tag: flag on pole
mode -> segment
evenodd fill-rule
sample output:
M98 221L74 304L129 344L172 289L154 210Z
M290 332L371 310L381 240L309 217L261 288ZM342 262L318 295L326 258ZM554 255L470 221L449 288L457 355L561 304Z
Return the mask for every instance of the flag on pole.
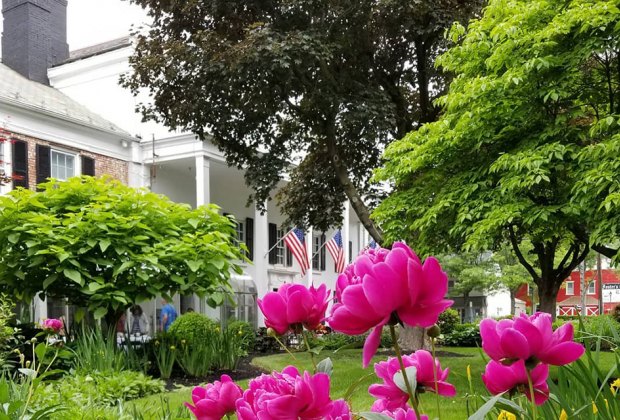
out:
M377 247L377 244L375 240L373 239L371 239L369 244L369 248L374 249Z
M345 261L341 232L342 231L338 230L331 239L327 242L326 247L334 260L336 268L336 272L341 273L344 271Z
M300 266L302 275L303 276L309 268L309 262L305 244L305 236L303 230L295 228L289 232L284 238L285 243L291 251L296 260Z

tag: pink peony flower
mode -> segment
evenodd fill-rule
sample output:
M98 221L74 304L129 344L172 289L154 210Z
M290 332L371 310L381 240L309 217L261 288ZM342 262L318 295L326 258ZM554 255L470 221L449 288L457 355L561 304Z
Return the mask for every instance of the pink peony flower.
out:
M419 259L406 244L397 242L390 251L384 249L372 250L357 257L356 261L337 278L336 295L338 301L333 308L329 323L332 329L351 335L362 334L373 328L364 345L363 356L363 364L366 368L379 346L382 328L389 322L400 322L412 326L429 327L436 323L440 313L452 305L453 301L444 299L448 288L448 279L435 258L429 257L422 265Z
M375 364L375 371L378 377L383 380L383 384L374 384L369 387L369 393L378 399L373 406L373 410L393 410L407 407L408 394L397 386L394 382L394 375L400 371L398 359L392 357L387 360ZM436 372L438 393L443 396L452 397L456 395L456 390L454 386L446 381L449 373L449 369L442 370L438 359L433 363L432 355L427 351L423 350L419 350L410 355L403 355L403 363L405 367L415 366L417 386L419 390L435 392L434 368Z
M57 319L49 318L51 319L46 319L44 320L42 325L43 329L49 330L54 332L55 333L59 333L63 327L63 323L61 320Z
M314 330L325 318L325 312L327 308L329 299L329 292L324 284L316 288L312 286L308 288L300 284L283 284L277 292L269 292L261 299L257 299L258 305L265 317L265 322L266 326L274 329L278 334L282 335L292 328L303 325L309 330Z
M329 414L325 417L325 420L352 420L353 418L349 407L345 400L341 399L339 400L333 401L332 409Z
M529 317L524 314L512 320L502 320L498 322L491 319L486 319L481 322L480 329L483 350L494 360L508 364L517 360L523 360L535 363L539 362L560 366L570 363L580 358L585 351L584 346L573 341L573 325L569 323L564 324L554 332L552 328L552 318L550 314L542 312L538 312Z
M490 392L495 395L506 391L515 392L521 392L525 394L527 398L531 400L526 368L524 360L520 360L509 366L504 365L496 361L490 361L486 367L485 372L482 376L483 381ZM543 404L549 397L549 390L547 381L549 370L548 365L540 363L530 371L534 392L534 400L537 405Z
M236 401L236 413L239 420L299 420L323 419L330 415L334 405L329 396L330 380L328 375L324 373L319 373L312 375L305 371L302 377L294 366L288 366L280 373L274 372L270 375L264 374L250 381L248 390L244 391L243 398Z
M232 380L228 375L222 375L220 381L216 381L208 384L204 387L195 387L192 392L192 398L194 406L186 402L185 404L196 417L199 420L219 420L228 414L235 413L236 403L237 399L241 398L243 390L236 384Z
M428 420L428 415L420 415L419 419L416 415L414 410L410 407L402 408L398 408L394 410L382 409L375 409L373 405L372 411L383 414L393 419L397 420Z

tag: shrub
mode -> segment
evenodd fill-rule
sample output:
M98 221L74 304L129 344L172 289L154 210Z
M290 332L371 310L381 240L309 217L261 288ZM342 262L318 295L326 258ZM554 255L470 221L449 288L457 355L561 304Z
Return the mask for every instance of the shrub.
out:
M443 344L447 346L460 347L475 347L481 345L481 341L479 325L472 323L467 323L465 324L460 324L456 325L453 331L449 334L444 335L443 340Z
M256 333L253 327L249 323L242 321L234 321L229 323L227 329L230 331L234 331L238 334L242 336L241 343L244 349L247 353L251 353L254 349L255 342L256 338Z
M177 359L177 342L174 335L163 333L157 336L151 347L156 366L162 379L166 379L170 378L174 365Z
M451 333L454 329L456 325L460 324L461 320L459 313L456 309L449 308L442 312L439 316L438 322L437 323L440 328L442 334L447 334Z
M210 336L213 331L219 329L219 324L202 314L195 312L189 312L178 317L171 325L168 331L170 335L175 337L178 341L183 340L191 347L194 343L206 341Z
M254 347L254 351L260 353L273 353L281 351L281 347L279 343L272 337L267 334L267 328L261 327L257 330Z
M75 357L73 361L76 371L89 373L97 371L101 372L112 371L119 372L125 368L125 355L123 351L118 348L115 335L112 331L109 335L104 335L100 328L94 329L89 329L83 328L81 333L72 345L74 346Z
M578 322L572 321L575 325L576 339L583 342L593 348L597 345L600 336L600 349L608 350L619 345L620 345L620 324L610 315L600 315L598 316L593 316L585 317L582 319L584 331L579 331L579 327Z
M619 304L615 306L611 314L612 317L618 322L620 322L620 304Z

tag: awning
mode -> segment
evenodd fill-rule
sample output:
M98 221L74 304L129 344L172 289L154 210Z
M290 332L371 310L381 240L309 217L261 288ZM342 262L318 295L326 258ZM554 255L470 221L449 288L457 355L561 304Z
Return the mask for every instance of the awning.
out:
M230 278L229 282L236 294L237 293L256 294L257 292L256 284L255 283L251 276L246 273L240 274L233 273Z

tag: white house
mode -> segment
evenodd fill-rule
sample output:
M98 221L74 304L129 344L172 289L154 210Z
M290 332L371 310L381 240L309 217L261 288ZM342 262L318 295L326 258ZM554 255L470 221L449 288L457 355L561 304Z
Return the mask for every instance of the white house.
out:
M284 225L285 218L272 201L266 204L267 212L260 212L253 206L246 206L250 191L245 185L242 172L226 165L223 155L208 141L200 141L191 133L171 132L163 126L150 122L143 122L134 107L142 98L136 99L118 84L120 75L129 70L128 58L133 50L129 39L123 38L69 53L66 41L66 0L3 0L4 29L2 43L3 62L0 66L0 127L10 141L2 142L3 166L7 173L17 175L13 185L3 186L1 192L5 193L15 186L33 187L49 176L61 179L80 174L111 175L133 187L145 187L191 206L214 203L221 207L223 213L233 215L238 222L238 239L247 245L252 264L244 264L244 274L232 278L237 305L213 309L196 296L176 296L174 304L181 313L190 308L223 320L233 317L262 325L262 318L256 306L256 298L286 283L326 284L332 290L337 276L333 260L323 245L336 231L316 232L311 229L306 232L307 253L314 256L311 270L302 278L298 264L280 240L290 227ZM354 212L345 203L344 224L342 228L343 245L347 261L352 259L370 240ZM35 301L34 305L35 319L64 315L71 321L71 309L58 302ZM141 306L151 317L151 326L157 325L160 303L153 301Z

